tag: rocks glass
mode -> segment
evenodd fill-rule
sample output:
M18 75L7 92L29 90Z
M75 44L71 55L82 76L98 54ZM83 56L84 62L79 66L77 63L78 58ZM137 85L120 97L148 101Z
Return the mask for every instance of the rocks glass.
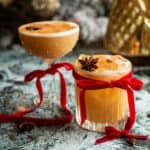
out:
M130 72L131 72L132 68L130 61L124 58L119 55L94 55L90 56L86 55L80 55L79 59L75 61L74 66L74 72L81 76L80 78L83 78L79 81L82 83L84 79L84 78L91 79L93 80L88 84L88 83L84 83L88 85L83 88L79 87L77 83L78 81L75 77L75 82L76 104L76 119L78 124L82 127L89 130L103 132L105 127L108 126L112 126L120 130L123 129L127 120L129 108L128 107L128 98L127 91L123 89L117 87L100 89L88 89L89 84L94 84L92 82L100 81L104 81L109 82L118 80ZM81 105L85 105L85 113L86 118L84 122L82 124L81 117L81 113L82 109ZM82 100L82 97L81 99L83 89L86 89L85 96L84 94L84 99L85 103L81 104L80 100Z

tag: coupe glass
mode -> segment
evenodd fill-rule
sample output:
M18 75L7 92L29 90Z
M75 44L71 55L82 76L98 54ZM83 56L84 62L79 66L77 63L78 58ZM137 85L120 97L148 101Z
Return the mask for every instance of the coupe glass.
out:
M51 67L51 64L55 62L56 60L57 59L63 56L68 53L73 49L77 42L79 37L79 26L75 23L67 21L42 21L38 22L35 22L22 25L18 28L19 34L20 39L23 45L29 53L30 53L41 58L46 62L48 63L48 67ZM56 90L55 88L55 92L53 91L54 89L54 87L52 87L52 93L55 93L56 96ZM54 77L52 85L56 84L54 83L56 79ZM52 26L51 27L51 28L48 27Z

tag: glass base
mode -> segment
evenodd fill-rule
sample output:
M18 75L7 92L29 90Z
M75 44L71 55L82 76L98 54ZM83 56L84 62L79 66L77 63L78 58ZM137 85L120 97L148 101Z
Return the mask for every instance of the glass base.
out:
M106 126L110 126L114 127L119 130L122 130L124 128L128 117L127 116L123 119L115 123L98 123L92 122L88 120L85 120L85 121L81 126L80 122L81 122L80 117L77 112L76 114L76 121L79 126L83 128L88 130L93 131L104 133L105 132L105 128Z

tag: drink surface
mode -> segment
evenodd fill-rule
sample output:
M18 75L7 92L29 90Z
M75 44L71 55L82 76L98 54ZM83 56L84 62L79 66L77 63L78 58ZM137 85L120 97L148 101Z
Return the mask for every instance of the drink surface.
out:
M120 78L130 72L132 67L131 62L125 58L119 55L92 55L93 59L97 59L97 63L95 64L97 68L91 71L89 71L82 69L83 67L79 60L84 60L86 58L91 58L89 57L91 56L82 54L83 55L80 55L78 60L75 61L74 66L75 71L81 75L85 76L86 77L98 80L116 80Z
M32 54L42 58L49 61L49 60L59 58L70 52L74 47L77 41L78 41L79 33L79 27L76 23L65 21L41 21L39 22L34 22L22 25L18 28L20 38L22 43L27 50L29 52Z
M47 34L58 33L67 31L71 30L75 28L75 25L64 21L45 21L43 22L37 22L31 23L24 25L20 28L20 32L26 33L39 34Z

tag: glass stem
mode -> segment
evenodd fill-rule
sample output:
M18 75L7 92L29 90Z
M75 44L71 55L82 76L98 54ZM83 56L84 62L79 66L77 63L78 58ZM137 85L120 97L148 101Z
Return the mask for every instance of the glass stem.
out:
M49 88L48 92L49 91L48 97L49 99L53 99L54 102L56 99L57 94L56 91L57 93L56 86L57 82L56 84L57 79L56 81L56 75L52 75L54 76L51 76L51 79ZM51 68L51 65L56 62L55 61L54 59L46 59L46 61L48 64L48 68Z

